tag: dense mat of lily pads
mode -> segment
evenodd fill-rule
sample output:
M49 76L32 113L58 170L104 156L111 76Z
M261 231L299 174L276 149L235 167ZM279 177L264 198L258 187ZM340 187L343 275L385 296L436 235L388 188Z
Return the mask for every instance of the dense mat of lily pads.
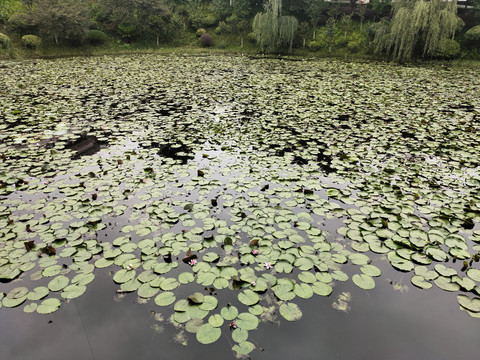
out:
M276 321L277 314L289 322L302 318L302 312L295 299L330 295L336 282L349 281L364 289L373 289L382 269L371 264L371 257L381 253L396 270L408 273L414 286L426 289L436 286L455 295L460 307L474 317L480 317L480 229L480 96L480 74L462 69L406 67L380 63L349 63L329 60L293 61L216 56L196 57L143 55L139 56L84 58L9 63L0 70L0 245L0 308L22 307L25 312L49 313L84 293L99 271L110 271L120 294L136 293L139 302L153 302L180 332L178 338L186 340L183 331L194 333L199 342L209 344L230 332L237 355L249 354L256 347L249 337L262 321ZM348 302L348 294L338 294L339 304ZM341 267L347 263L355 265L353 273ZM188 296L176 289L194 289Z

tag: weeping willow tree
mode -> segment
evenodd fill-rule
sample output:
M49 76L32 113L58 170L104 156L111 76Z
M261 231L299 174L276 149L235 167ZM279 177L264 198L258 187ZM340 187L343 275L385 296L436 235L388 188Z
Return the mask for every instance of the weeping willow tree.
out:
M418 51L423 56L431 56L438 50L441 42L447 39L453 39L455 32L463 22L457 15L457 0L397 0L394 4L394 16L390 24L383 22L381 26L377 30L374 42L377 52L385 52L395 60L407 60L411 58L414 53Z
M259 46L263 52L273 52L283 47L287 47L291 50L295 34L298 27L298 22L296 18L292 16L281 16L282 6L282 0L270 0L266 6L265 12L257 13L253 21L252 27L256 37Z

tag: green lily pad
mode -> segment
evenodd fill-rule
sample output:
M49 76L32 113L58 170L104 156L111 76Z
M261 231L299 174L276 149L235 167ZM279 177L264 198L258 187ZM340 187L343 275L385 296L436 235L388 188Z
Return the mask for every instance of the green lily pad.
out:
M73 299L78 297L82 295L86 290L86 286L82 285L74 284L70 285L69 285L64 288L61 294L62 297L66 299Z
M48 289L51 291L59 291L65 288L68 284L70 280L65 276L61 275L53 279L48 283Z
M238 315L238 310L235 306L231 305L230 306L224 307L221 310L221 315L225 320L230 321L235 320Z
M237 327L246 330L253 330L257 328L259 324L259 320L256 316L249 313L240 313L235 321Z
M302 313L299 307L294 303L285 303L281 305L279 309L280 313L286 320L291 321L296 321L302 318Z
M359 287L363 289L368 290L373 289L375 286L375 282L373 278L367 275L363 274L354 274L352 278L353 282Z
M458 295L457 298L458 303L464 308L476 313L480 313L480 298L475 298L471 299L467 296L463 295Z
M221 335L221 329L217 327L214 327L208 323L206 323L199 327L196 333L196 335L197 341L203 344L208 344L213 343L219 339Z
M214 327L220 327L222 326L224 322L224 318L219 314L213 314L215 315L211 315L208 320L208 323Z
M38 305L36 311L40 314L48 314L52 313L56 311L60 308L61 302L59 299L55 298L50 298L43 301L43 302Z
M163 292L156 296L156 297L154 301L158 306L166 306L170 305L175 302L176 298L175 294L172 292Z
M27 296L28 299L34 301L40 300L47 296L49 294L49 290L47 287L39 286L41 287L36 287L33 291L29 292Z
M253 305L259 302L260 298L258 294L255 292L251 290L248 289L243 291L243 292L238 294L238 298L241 303L248 306Z

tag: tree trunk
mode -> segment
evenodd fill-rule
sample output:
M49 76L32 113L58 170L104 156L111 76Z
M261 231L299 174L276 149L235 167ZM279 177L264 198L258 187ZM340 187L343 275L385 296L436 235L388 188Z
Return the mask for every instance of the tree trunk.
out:
M243 49L244 45L244 37L242 33L241 38L241 49Z
M58 41L58 36L55 32L54 36L55 40L55 44L58 45L59 44Z
M156 37L156 44L158 48L159 46L159 35L157 32Z
M313 40L317 39L316 38L316 31L314 27L313 34Z
M303 48L305 48L306 44L306 39L307 38L303 37Z

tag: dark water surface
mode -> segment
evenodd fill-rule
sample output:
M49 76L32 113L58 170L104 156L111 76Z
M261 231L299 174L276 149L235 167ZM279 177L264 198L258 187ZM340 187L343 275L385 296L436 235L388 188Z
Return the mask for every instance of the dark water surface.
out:
M436 288L426 291L419 290L408 283L403 290L395 290L389 281L398 282L405 279L401 274L384 266L384 274L374 290L366 291L358 288L350 282L338 283L330 297L314 297L308 300L296 300L305 315L299 322L289 322L282 319L280 324L262 324L251 334L249 339L264 351L256 350L250 355L254 359L390 359L394 360L415 359L473 359L478 358L480 326L478 321L459 311L455 298ZM0 359L11 360L62 359L117 359L121 360L140 359L223 359L234 358L229 341L225 335L213 345L200 345L192 335L187 333L188 346L179 345L173 338L179 332L165 321L157 322L150 312L159 308L151 301L146 304L134 304L136 298L132 293L115 302L117 286L112 282L107 272L95 279L84 295L62 306L58 312L50 315L26 314L19 308L8 311L0 311L0 345L2 352ZM346 312L335 310L332 305L338 295L346 290L351 293L350 310ZM223 332L229 331L223 327Z

